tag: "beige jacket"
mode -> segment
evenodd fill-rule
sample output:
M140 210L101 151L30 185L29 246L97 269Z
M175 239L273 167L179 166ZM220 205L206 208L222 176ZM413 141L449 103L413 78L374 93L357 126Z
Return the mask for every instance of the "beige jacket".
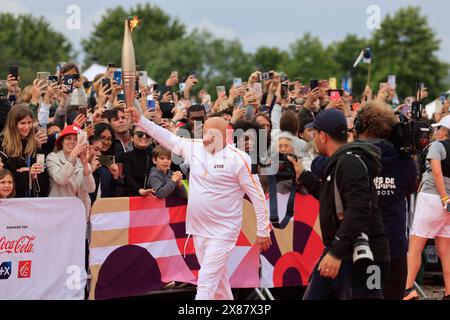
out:
M91 201L88 193L94 192L96 187L94 178L91 172L88 176L84 176L82 163L78 157L75 165L68 161L62 150L57 153L53 152L47 156L47 168L50 178L50 190L49 197L77 197L82 200L86 208L86 218L88 219L91 206Z

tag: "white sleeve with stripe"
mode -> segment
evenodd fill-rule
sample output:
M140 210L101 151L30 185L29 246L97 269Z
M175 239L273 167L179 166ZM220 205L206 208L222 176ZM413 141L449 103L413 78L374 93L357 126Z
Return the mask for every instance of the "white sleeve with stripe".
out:
M165 148L182 157L186 156L187 152L191 146L192 142L187 140L183 139L149 120L142 115L138 123L141 128L161 145Z
M257 223L257 235L261 237L269 237L270 232L269 221L269 214L265 199L264 193L258 175L251 173L249 164L247 165L243 163L239 171L238 178L239 176L239 181L244 190L250 199L255 210Z

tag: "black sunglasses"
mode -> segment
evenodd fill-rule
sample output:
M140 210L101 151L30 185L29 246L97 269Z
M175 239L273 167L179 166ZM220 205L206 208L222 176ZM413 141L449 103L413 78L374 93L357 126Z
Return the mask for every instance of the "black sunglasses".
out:
M136 131L134 134L139 138L143 138L144 136L149 139L151 137L145 133L140 131Z

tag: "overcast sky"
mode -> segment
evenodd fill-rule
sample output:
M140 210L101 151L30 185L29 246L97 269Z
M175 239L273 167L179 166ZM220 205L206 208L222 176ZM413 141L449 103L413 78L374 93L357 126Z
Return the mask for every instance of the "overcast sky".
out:
M30 0L0 0L0 12L27 13L45 17L55 29L66 35L78 52L82 50L80 40L88 37L107 9L121 5L128 8L138 3L150 2L157 5L171 15L178 17L190 30L196 27L206 28L216 36L228 39L238 38L246 51L253 52L260 46L274 46L285 49L294 41L308 31L317 36L326 44L341 39L348 33L355 33L361 36L369 37L372 32L366 25L369 15L366 11L370 5L377 5L381 11L381 18L388 13L393 13L400 8L410 5L419 6L438 36L441 40L441 48L438 54L441 59L450 62L450 30L449 25L450 1L446 0L344 0L340 1L326 0L318 1L306 0L280 0L276 1L260 0L166 0L141 1L133 0ZM78 5L81 11L81 28L77 30L68 30L66 22L69 16L66 9L72 5Z

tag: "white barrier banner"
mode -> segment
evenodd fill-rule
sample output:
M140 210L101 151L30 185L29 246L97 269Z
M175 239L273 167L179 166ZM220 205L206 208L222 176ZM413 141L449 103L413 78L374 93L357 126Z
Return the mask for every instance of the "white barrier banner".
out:
M26 199L0 199L0 299L84 299L84 288L86 283L85 260L85 242L86 232L85 209L83 204L78 198L30 198Z

